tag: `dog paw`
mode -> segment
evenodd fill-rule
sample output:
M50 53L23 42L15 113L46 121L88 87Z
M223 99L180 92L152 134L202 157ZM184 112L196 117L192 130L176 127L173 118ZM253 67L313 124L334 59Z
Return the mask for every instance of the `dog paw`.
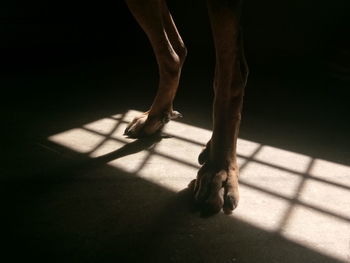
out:
M164 112L160 114L156 115L150 116L149 112L146 112L136 117L129 123L124 132L124 135L135 138L140 137L149 136L154 134L158 132L163 128L165 124L174 119L181 118L182 116L180 112L174 111L169 112Z
M215 214L223 210L226 214L230 214L237 207L239 199L238 184L238 168L222 169L214 168L216 166L207 161L200 169L198 172L197 179L192 183L192 187L195 205L201 212L203 216L207 216Z

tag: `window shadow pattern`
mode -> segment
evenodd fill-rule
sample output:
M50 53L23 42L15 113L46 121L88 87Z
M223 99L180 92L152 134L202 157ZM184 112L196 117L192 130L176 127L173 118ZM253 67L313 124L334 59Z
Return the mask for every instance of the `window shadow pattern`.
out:
M350 212L346 206L342 206L337 210L328 205L323 205L310 199L318 195L312 192L308 198L304 198L304 192L311 187L310 182L323 185L332 189L339 190L349 195L350 185L348 181L342 183L341 179L349 175L350 168L343 166L339 168L342 174L333 180L332 176L320 176L315 173L316 167L321 162L321 169L325 161L306 156L301 157L303 164L294 169L285 165L283 160L281 166L278 161L268 161L262 157L267 149L265 145L254 143L250 145L248 141L248 150L242 153L238 152L241 174L240 182L242 190L249 189L278 200L284 203L283 211L274 218L272 226L265 228L258 224L256 231L264 231L268 233L268 238L274 241L290 240L294 244L290 249L307 247L318 252L312 256L319 261L309 261L312 262L345 262L349 259L350 247L346 242L350 242ZM187 132L192 131L182 127L180 131L173 127L169 127L162 136L132 141L120 135L123 128L127 124L131 116L135 116L136 111L131 111L108 117L93 124L84 125L78 129L101 139L83 151L81 155L90 157L83 164L79 163L79 169L84 168L90 169L108 163L117 169L148 180L149 178L143 176L142 171L150 165L150 161L156 156L166 159L171 162L180 164L193 170L200 168L197 164L185 156L178 156L170 151L166 152L159 149L161 142L174 139L187 144L193 147L202 148L210 135L209 131L191 130L195 133L199 132L195 138L190 134L183 133L183 129ZM343 225L340 229L349 231L340 238L339 242L346 243L341 245L326 247L317 247L317 241L313 242L303 237L311 233L292 233L301 229L297 227L293 231L288 230L289 226L293 229L293 218L307 216L309 212L328 218L324 222ZM278 190L265 187L265 184L256 184L245 174L246 170L253 170L256 164L273 169L277 173L286 173L297 179L292 192L288 194L283 193L283 189ZM45 142L48 147L55 148L60 144L69 149L79 151L79 141L74 145L65 144L72 139L68 136L61 140L62 134L49 137L49 142ZM237 225L242 225L242 229L246 229L247 225L255 225L259 218L252 220L242 215L244 211L232 217L219 216L221 220L227 222L234 219ZM179 190L186 188L181 184L174 187L160 184L165 189L179 193L166 206L174 206L184 200L178 197L184 196L188 199L189 192ZM135 154L143 151L142 157L131 170L126 169L122 164L125 157ZM167 228L166 222L170 220L167 215L171 209L166 208L151 225L157 233L157 225ZM157 242L151 241L146 245L148 253L153 250L152 246ZM320 233L315 234L311 231L312 238L316 238ZM123 157L116 165L112 163ZM322 260L316 255L318 253L322 256ZM160 183L151 179L151 183ZM240 262L246 262L241 257ZM266 210L272 208L267 205ZM280 251L286 253L285 248ZM315 222L323 223L317 219ZM161 237L157 238L166 238L158 233ZM206 134L201 136L201 131ZM167 225L173 225L172 221ZM349 240L345 240L346 234ZM177 121L172 124L177 125ZM196 174L192 174L193 179ZM323 193L327 195L333 193ZM186 213L182 211L182 216ZM240 228L236 226L236 231ZM151 239L155 237L145 237ZM234 257L230 259L235 261ZM335 200L340 197L336 196Z

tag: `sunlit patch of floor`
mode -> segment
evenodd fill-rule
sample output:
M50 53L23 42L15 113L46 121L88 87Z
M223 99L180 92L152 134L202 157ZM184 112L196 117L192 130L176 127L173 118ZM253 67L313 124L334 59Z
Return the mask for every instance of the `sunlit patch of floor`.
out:
M350 167L315 158L301 154L280 149L250 141L239 139L238 144L238 160L241 168L240 183L241 199L239 207L232 216L267 231L275 233L311 249L343 261L348 260L350 255ZM133 174L144 179L176 192L186 188L189 182L195 178L198 169L197 156L212 135L209 130L204 129L179 122L173 121L166 126L164 133L171 136L140 151L110 160L108 164ZM100 157L114 152L135 140L127 138L122 134L128 122L141 112L131 110L123 114L117 114L49 137L50 141L86 155L92 158Z

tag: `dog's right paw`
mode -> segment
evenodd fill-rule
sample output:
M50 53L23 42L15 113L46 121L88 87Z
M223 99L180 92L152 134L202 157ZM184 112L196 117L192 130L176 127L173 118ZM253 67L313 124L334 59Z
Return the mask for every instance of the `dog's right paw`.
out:
M229 168L220 168L211 162L209 161L202 166L198 172L196 180L192 181L189 187L193 191L194 203L196 207L200 210L203 216L209 216L218 213L221 209L227 214L231 214L233 210L237 207L239 199L238 182L238 168L237 166Z

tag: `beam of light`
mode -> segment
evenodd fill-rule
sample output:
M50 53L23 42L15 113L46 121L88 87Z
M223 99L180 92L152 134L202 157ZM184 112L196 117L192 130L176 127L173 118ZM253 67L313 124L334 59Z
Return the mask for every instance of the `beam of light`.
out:
M51 141L64 146L80 153L86 153L90 151L99 143L103 140L104 140L104 136L79 128L75 128L49 137L48 139Z
M306 168L311 159L310 157L301 154L288 151L274 147L268 146L263 146L259 153L255 156L255 160L264 162L269 164L274 165L294 171L301 172L305 172L305 168Z
M346 262L348 262L350 241L350 228L349 223L336 217L328 215L300 205L296 205L292 215L289 219L287 224L281 232L281 235L295 242L303 245L319 252Z
M240 179L240 191L241 199L240 204L232 216L264 230L277 234L318 252L343 261L347 261L350 251L350 167L319 159L309 156L246 140L238 139L238 162L241 168ZM171 121L163 131L171 137L133 153L109 160L108 164L115 167L175 192L180 191L187 187L188 183L195 178L199 167L197 156L210 138L211 131L179 122ZM93 158L110 154L136 140L124 137L123 132L128 122L141 113L130 109L124 114L117 114L49 137L48 140Z

